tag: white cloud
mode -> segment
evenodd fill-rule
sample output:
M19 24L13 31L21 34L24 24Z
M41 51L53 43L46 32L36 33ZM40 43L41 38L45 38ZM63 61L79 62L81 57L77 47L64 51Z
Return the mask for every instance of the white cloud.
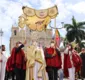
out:
M40 4L40 0L30 0L32 1L29 0L27 1L34 5L39 5Z
M58 7L59 16L58 14L57 18L58 20L62 20L66 18L66 17L70 15L70 12L67 8L64 2L63 1L65 0L56 0L55 3ZM69 5L69 4L68 3L68 5Z
M64 3L60 3L59 5L58 3L58 8L59 14L57 18L59 20L63 20L68 17L71 13L67 8L65 4Z
M17 2L9 1L5 0L1 0L3 1L0 1L0 28L4 28L2 29L7 30L11 28L14 23L18 21L18 17L22 14L22 7L23 5L27 5L30 6L29 3L25 4L27 3L19 2L21 3ZM22 5L22 3L23 3L23 4Z
M40 9L44 9L49 8L55 5L54 4L51 0L40 0L40 6L41 4Z
M65 4L64 2L63 4L63 0L55 0L53 3L52 0L40 0L41 7L40 8L40 9L44 9L49 8L55 5L57 5L59 14L58 13L57 20L59 21L63 20L68 17L71 13ZM69 4L68 3L68 5L69 5Z
M85 1L80 1L82 2L79 2L75 4L70 4L68 7L67 5L68 9L80 14L85 14Z
M63 2L63 0L55 0L55 2L54 3L58 5L59 4Z
M57 5L59 14L58 13L57 20L62 20L69 16L71 14L66 5L65 4L64 2L63 4L63 0L55 0L53 3L52 0L40 0L41 4L41 5L40 9L44 9L49 8L55 5ZM68 3L68 5L69 5L69 4Z

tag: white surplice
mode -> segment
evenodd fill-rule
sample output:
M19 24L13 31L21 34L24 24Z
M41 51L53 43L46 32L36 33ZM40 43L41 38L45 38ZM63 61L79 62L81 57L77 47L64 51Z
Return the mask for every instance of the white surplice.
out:
M7 59L5 55L0 53L0 60L2 60L2 62L0 62L0 80L4 80L5 76L6 65Z
M37 73L38 75L38 71L41 65L39 62L35 61L35 64L33 72L34 70L34 80L43 80L42 76L41 78L38 78ZM44 53L42 49L43 48L38 47L37 46L36 51L41 51L40 52L38 52L37 57L40 53L41 52L41 55L44 62ZM41 73L43 76L43 71ZM36 56L35 55L35 57L36 57Z

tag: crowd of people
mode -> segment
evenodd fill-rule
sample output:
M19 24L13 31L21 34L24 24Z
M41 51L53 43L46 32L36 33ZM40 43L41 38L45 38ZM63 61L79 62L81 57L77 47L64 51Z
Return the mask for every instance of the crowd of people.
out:
M80 74L80 78L82 78L82 80L84 80L85 76L85 68L84 70L85 62L85 48L83 48L82 47L81 52L79 52L69 43L62 49L58 47L56 46L58 45L56 45L54 40L52 40L49 45L50 46L45 47L41 47L43 46L41 45L36 41L33 41L31 45L26 48L26 51L23 50L23 47L25 47L26 41L23 43L19 42L19 41L17 42L15 47L12 49L10 57L7 59L5 56L5 52L4 54L5 49L5 45L1 45L0 60L0 80L9 80L10 76L12 79L13 80L58 80L59 77L59 80L63 80L65 77L69 79L67 80L78 80L78 79L77 75L78 77Z

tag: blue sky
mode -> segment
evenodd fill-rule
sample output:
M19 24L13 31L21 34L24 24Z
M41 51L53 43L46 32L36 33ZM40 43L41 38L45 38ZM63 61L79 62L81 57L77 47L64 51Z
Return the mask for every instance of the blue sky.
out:
M11 29L12 25L16 25L14 24L18 22L18 18L22 13L22 6L26 6L31 7L37 9L43 9L51 7L55 5L57 5L58 6L59 14L56 18L57 20L57 27L61 27L61 25L62 27L61 22L67 23L71 23L71 19L73 15L74 15L78 22L79 21L85 21L85 0L0 0L0 28L1 30L1 27L4 32L3 38L3 42L6 46L7 50L7 55L9 52L9 42L11 34ZM63 30L59 30L61 35L64 36L65 36L66 32L65 29L61 29Z

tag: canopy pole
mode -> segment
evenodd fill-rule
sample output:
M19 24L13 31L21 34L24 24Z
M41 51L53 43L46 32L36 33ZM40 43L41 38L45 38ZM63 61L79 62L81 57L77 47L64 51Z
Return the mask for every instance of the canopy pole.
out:
M56 31L56 17L54 20L54 27L55 29L54 30ZM56 40L56 36L54 36L55 48L57 45ZM56 34L56 33L55 32L55 34Z
M26 36L27 32L26 27L25 28L25 41L26 39L26 38L27 34Z
M56 29L56 17L54 20L54 26Z

